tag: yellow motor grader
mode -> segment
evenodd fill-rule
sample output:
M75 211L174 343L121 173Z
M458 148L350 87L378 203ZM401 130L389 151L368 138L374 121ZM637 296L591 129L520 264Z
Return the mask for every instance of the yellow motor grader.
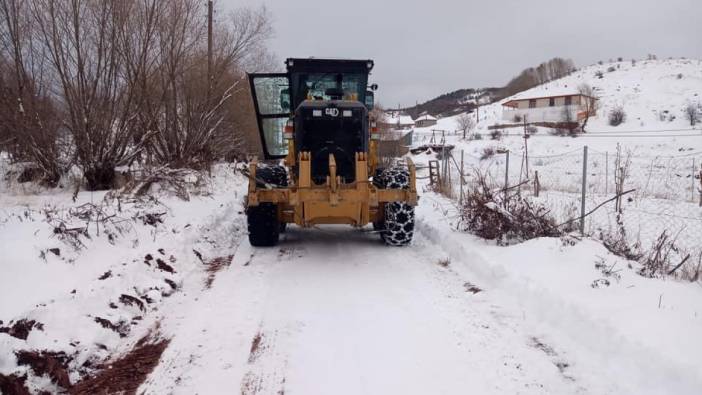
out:
M417 203L415 166L409 158L388 168L379 167L378 154L379 135L375 122L368 114L373 107L376 84L368 86L368 76L374 65L373 60L307 59L291 58L286 60L287 73L248 74L265 161L254 160L250 163L247 205L247 218L250 244L254 246L273 246L289 222L304 227L326 224L348 224L359 228L371 223L386 244L399 246L411 243L414 230L414 207Z

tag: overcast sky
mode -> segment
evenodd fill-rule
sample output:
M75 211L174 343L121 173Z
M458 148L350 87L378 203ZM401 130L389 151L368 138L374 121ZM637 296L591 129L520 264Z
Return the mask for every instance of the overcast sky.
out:
M374 59L376 65L370 80L379 84L377 100L387 107L413 105L449 91L470 87L501 86L523 69L557 56L573 59L578 67L613 58L641 58L652 52L659 57L689 57L702 58L702 0L590 0L577 2L568 0L453 0L414 1L410 0L217 0L218 6L224 8L264 5L270 10L274 20L275 35L270 44L272 51L282 60L288 57L333 57Z

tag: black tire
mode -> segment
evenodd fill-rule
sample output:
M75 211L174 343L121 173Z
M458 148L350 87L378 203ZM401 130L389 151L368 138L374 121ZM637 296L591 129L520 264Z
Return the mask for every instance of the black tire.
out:
M286 224L279 221L278 216L278 208L277 204L264 202L254 207L247 208L247 221L250 244L255 247L262 247L275 246L278 242L280 233L285 231ZM266 188L269 186L275 188L285 188L288 184L287 172L285 167L277 165L262 165L256 169L257 188Z
M249 236L249 241L252 246L257 247L263 247L274 246L278 243L280 228L280 224L278 220L278 213L277 205L272 203L261 203L257 206L248 208L247 213L247 221Z
M408 204L401 202L387 202L384 208L384 217L382 226L381 237L384 242L388 245L395 246L404 246L410 244L413 239L415 219L414 207ZM392 189L409 189L409 185L410 179L408 170L401 168L392 168L383 172L382 178L385 188Z

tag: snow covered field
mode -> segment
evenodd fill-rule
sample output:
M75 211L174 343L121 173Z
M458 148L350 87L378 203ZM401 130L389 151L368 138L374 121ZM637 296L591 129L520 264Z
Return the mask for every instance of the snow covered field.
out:
M193 195L188 203L161 191L157 203L122 203L121 214L134 226L113 238L90 228L91 239L81 238L84 246L77 251L54 235L45 211L79 207L103 197L81 191L75 204L68 193L36 195L30 200L4 195L0 241L3 246L0 316L5 327L23 318L36 321L25 340L0 332L0 374L28 375L28 388L55 391L62 389L48 374L39 375L15 356L24 349L66 353L70 384L74 384L130 350L142 338L169 340L157 366L139 389L148 393L378 393L567 394L696 394L702 384L702 370L697 362L702 351L702 289L696 284L642 278L635 273L636 265L613 256L592 240L571 244L558 239L540 239L510 247L496 247L469 235L456 233L443 208L451 205L445 198L428 192L420 199L416 240L409 248L384 247L373 233L334 226L311 229L290 228L276 249L254 249L246 242L241 201L245 180L229 167L219 167L205 194ZM141 218L166 212L152 225ZM104 328L101 319L115 325ZM49 251L59 247L60 256Z

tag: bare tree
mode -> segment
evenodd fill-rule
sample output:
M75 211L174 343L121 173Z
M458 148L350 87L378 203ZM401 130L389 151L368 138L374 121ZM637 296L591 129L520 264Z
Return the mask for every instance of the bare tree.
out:
M53 67L66 111L66 125L76 146L78 162L82 168L89 190L112 188L115 167L128 162L138 152L143 140L132 145L132 131L136 125L135 111L137 102L135 89L125 82L126 63L124 59L125 50L120 39L121 32L133 27L129 24L132 1L109 0L101 1L80 1L38 0L33 2L33 11L41 36L45 42L50 61Z
M598 107L598 101L593 88L589 84L583 83L578 88L578 90L581 95L582 104L584 109L584 116L580 125L580 129L584 134L586 131L586 127L590 117L596 114Z
M207 82L206 48L202 39L206 28L205 20L201 16L201 2L196 0L175 0L164 3L163 18L158 22L156 43L158 56L156 62L156 76L151 80L149 102L141 113L142 123L148 125L150 130L157 131L148 146L149 160L178 166L201 167L206 166L215 158L243 149L244 131L253 129L249 94L246 94L244 67L259 68L269 61L264 54L265 42L271 34L270 18L265 7L258 10L245 9L234 11L229 18L230 23L218 28L214 37L212 82ZM240 111L241 107L249 110Z
M467 137L467 133L471 131L475 126L475 122L472 116L468 113L463 113L457 117L456 122L457 129L462 131L464 141Z
M0 142L4 142L5 148L16 160L29 161L39 169L43 182L51 187L56 184L65 165L61 163L63 146L59 142L60 120L54 102L48 93L48 85L45 77L42 49L33 36L34 25L25 0L0 0L0 76Z

